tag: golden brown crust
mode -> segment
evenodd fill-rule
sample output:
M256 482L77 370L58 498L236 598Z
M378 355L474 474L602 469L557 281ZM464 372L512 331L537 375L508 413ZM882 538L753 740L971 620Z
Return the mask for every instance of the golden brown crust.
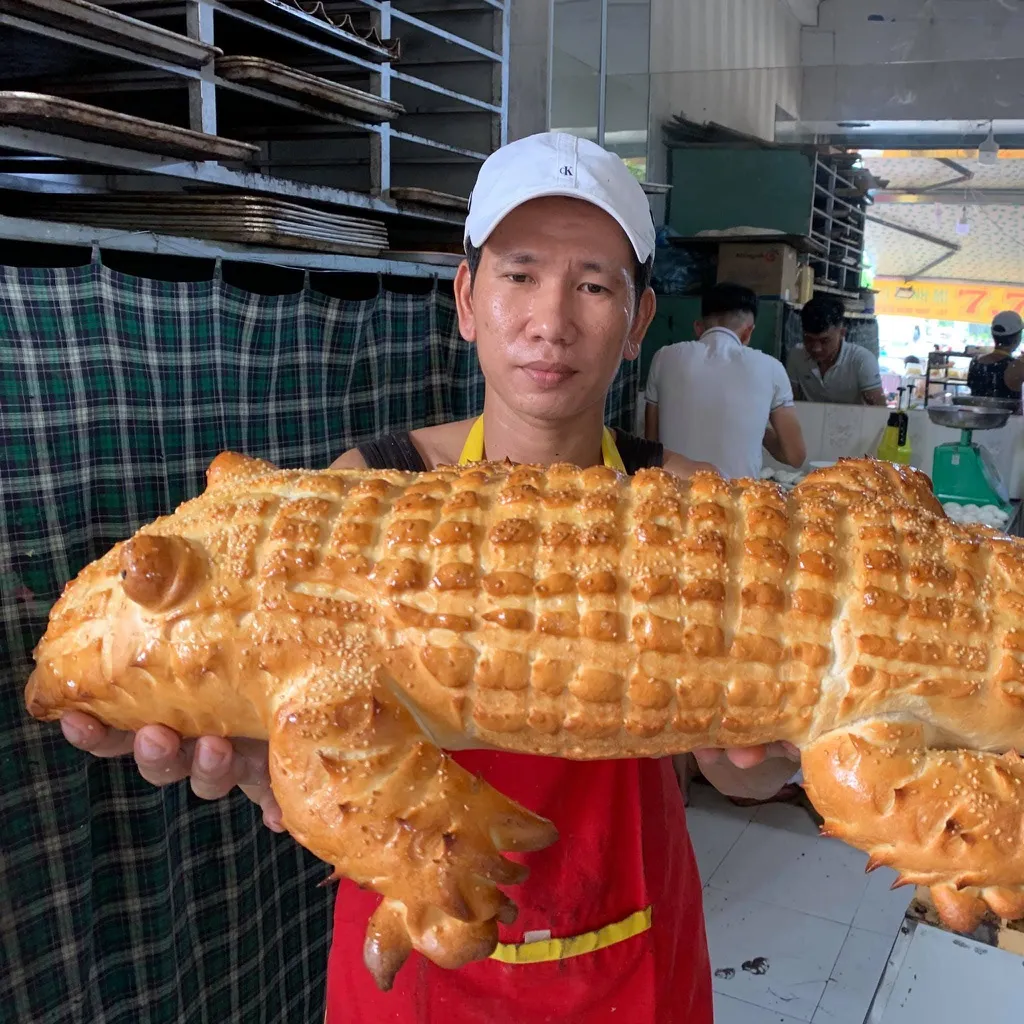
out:
M927 747L1001 754L1024 745L1024 544L984 529L957 526L945 518L923 474L871 460L847 460L813 474L788 495L768 481L726 481L709 472L684 481L656 469L625 479L603 467L480 465L414 474L371 470L286 471L227 453L210 466L208 490L82 571L55 607L25 694L30 713L50 721L71 707L85 710L122 729L162 722L183 733L271 738L274 789L293 835L342 872L386 894L367 943L367 959L382 985L412 947L443 963L466 962L495 940L497 917L511 912L495 884L506 884L493 828L490 849L468 820L458 822L460 844L446 873L430 855L468 784L438 749L485 747L582 759L669 755L709 746L745 746L786 739L804 750L810 786L843 837L932 885L953 918L968 920L979 899L1011 911L1019 906L1024 864L979 840L970 874L918 827L976 762ZM537 843L554 839L548 826L483 788L468 803L481 821L507 820ZM930 789L912 786L904 814L865 798L916 758L926 761ZM393 782L414 769L420 824L407 836ZM912 731L916 755L890 739L843 767L881 722ZM1016 795L984 788L1010 822L1020 820ZM344 803L365 826L373 840L355 841L338 814ZM479 887L473 858L489 866Z
M869 870L884 865L900 870L899 884L928 885L944 923L959 931L973 931L988 907L1010 920L1024 916L1024 762L1014 751L999 755L927 748L925 727L874 720L848 732L832 734L803 750L802 762L807 794L825 821L824 831L870 853Z

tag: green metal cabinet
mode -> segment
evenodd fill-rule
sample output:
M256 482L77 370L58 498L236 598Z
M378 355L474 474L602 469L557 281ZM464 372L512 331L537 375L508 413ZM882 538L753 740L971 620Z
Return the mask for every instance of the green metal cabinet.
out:
M694 339L693 325L700 317L701 300L699 296L658 295L657 300L657 313L646 335L641 351L641 386L645 386L649 369L655 353L664 346ZM761 299L759 306L759 316L750 346L782 360L782 335L784 323L784 302Z
M690 237L707 230L720 230L737 226L774 230L785 234L802 236L811 235L815 185L815 163L806 153L792 150L759 150L736 148L701 148L670 149L669 155L671 191L668 198L666 223L683 237Z

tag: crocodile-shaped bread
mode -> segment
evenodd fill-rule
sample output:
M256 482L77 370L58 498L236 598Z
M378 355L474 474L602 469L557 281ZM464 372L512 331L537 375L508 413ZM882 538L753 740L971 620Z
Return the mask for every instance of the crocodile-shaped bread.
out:
M988 907L1006 919L1024 917L1024 675L1024 543L947 520L922 473L870 460L848 460L813 474L788 494L769 481L727 481L710 472L685 480L652 469L628 479L608 469L483 463L416 474L373 470L300 472L225 452L209 467L207 489L82 570L55 605L25 695L30 714L47 721L78 708L121 730L160 722L183 734L269 739L272 787L291 836L348 878L384 896L368 927L365 961L381 988L388 988L412 948L450 969L493 953L499 921L514 921L515 905L501 887L523 882L524 867L501 854L542 849L558 839L552 826L465 771L445 751L482 747L576 759L668 756L702 748L788 741L800 748L807 793L831 833L899 871L902 882L929 885L946 924L969 931Z

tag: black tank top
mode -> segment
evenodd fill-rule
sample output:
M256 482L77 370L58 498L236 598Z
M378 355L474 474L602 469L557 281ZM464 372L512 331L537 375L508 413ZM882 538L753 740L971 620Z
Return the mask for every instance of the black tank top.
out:
M397 432L374 439L356 446L369 469L394 469L403 471L420 472L427 468L411 440L409 432ZM639 469L663 466L664 448L661 443L633 436L615 428L615 441L627 474L634 475Z

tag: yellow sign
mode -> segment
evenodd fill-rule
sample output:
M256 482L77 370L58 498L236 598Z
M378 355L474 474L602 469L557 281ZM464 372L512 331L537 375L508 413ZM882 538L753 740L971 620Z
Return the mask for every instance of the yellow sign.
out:
M971 282L933 281L907 283L901 279L876 278L872 285L878 292L875 305L875 314L914 317L922 319L956 321L989 325L995 315L1004 310L1012 310L1024 316L1024 286L1012 286Z
M975 149L871 150L861 148L860 155L865 159L875 158L892 159L919 159L928 158L933 159L978 160L980 155L979 150ZM1024 159L1024 150L1001 148L997 155L999 160L1015 160Z

